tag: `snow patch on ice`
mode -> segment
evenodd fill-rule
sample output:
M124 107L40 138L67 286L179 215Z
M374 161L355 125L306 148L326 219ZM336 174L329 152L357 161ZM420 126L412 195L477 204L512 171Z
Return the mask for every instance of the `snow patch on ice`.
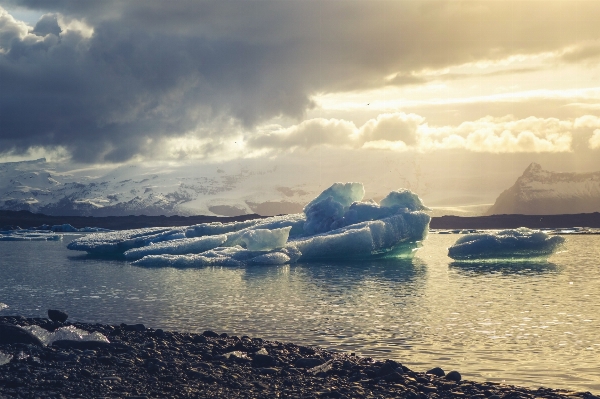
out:
M565 241L564 237L556 236L551 236L541 231L522 227L517 229L510 229L493 232L469 234L461 237L448 250L448 256L454 259L459 260L500 259L515 258L533 258L546 257L557 251Z
M383 198L380 203L381 207L386 208L405 208L410 212L417 211L430 210L428 207L424 206L420 198L414 193L407 189L401 189L390 192L385 198Z
M136 260L148 255L164 254L179 255L194 253L201 253L218 247L224 243L227 239L226 235L221 234L214 236L191 238L185 238L165 241L157 243L150 243L150 245L138 248L131 249L123 253L128 260Z
M240 237L240 241L244 244L246 249L253 251L268 251L284 247L288 239L292 226L275 229L256 229L247 231Z
M354 202L360 201L363 199L365 192L363 184L355 182L347 183L339 183L335 183L325 190L318 196L307 204L304 209L305 213L307 208L330 197L336 202L341 204L345 208L349 207Z

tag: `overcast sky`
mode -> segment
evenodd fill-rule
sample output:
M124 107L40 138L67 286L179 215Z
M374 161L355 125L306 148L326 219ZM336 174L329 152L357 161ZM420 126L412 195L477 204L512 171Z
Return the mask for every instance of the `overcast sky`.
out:
M194 159L216 162L248 158L280 159L325 157L332 168L344 168L341 160L380 157L420 160L446 173L445 164L460 160L466 174L481 173L482 158L489 169L523 170L529 162L541 161L552 170L600 170L600 43L600 1L283 1L156 1L0 0L0 161L30 159L45 156L51 159L93 164ZM326 155L345 153L338 164Z

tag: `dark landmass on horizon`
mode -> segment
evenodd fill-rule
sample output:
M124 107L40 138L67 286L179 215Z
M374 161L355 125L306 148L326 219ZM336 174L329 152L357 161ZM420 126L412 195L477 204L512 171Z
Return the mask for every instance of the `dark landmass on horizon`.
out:
M54 225L69 224L76 228L95 227L117 230L151 227L185 226L213 222L225 223L267 217L256 214L251 214L233 217L224 217L200 215L196 216L112 216L100 217L78 216L51 216L40 214L35 214L28 211L10 211L0 210L0 226L18 226L22 228L38 227L45 224L50 226ZM593 213L552 215L498 215L471 217L451 216L433 217L430 224L430 228L435 229L499 229L525 227L532 228L557 228L580 227L600 228L600 213Z
M217 222L226 223L266 217L256 214L250 214L231 217L209 216L205 215L189 216L147 216L143 215L135 216L106 216L102 217L82 216L52 216L26 211L12 211L0 210L0 227L5 226L18 226L22 228L27 228L38 227L45 224L50 226L54 225L69 224L76 228L91 227L97 227L115 230L133 229L151 227L188 226L203 223Z

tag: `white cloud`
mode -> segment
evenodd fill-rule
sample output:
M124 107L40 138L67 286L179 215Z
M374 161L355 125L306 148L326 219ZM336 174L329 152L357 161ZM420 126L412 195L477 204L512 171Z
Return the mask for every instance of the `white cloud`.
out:
M464 122L457 126L430 127L426 125L419 127L420 141L420 150L427 151L441 149L463 149L474 152L507 153L530 152L534 153L549 152L566 152L571 150L573 122L560 120L555 118L540 118L532 117L516 120L511 116L496 118L488 116L475 121Z
M359 127L352 122L343 120L318 118L309 120L287 128L271 127L271 130L249 140L248 144L249 148L276 151L286 151L300 148L307 149L321 145L332 145L350 148L379 149L398 151L414 150L420 152L428 152L440 150L459 149L471 152L496 153L554 153L571 151L572 131L576 128L584 127L596 118L591 116L573 121L554 118L540 118L532 117L517 119L511 116L496 118L490 116L473 121L464 122L457 126L429 126L424 118L416 114L388 113L369 120Z
M576 128L600 128L600 117L598 117L594 115L585 115L583 116L575 119L574 126Z
M589 140L589 147L592 149L600 149L600 129L596 129L593 133Z

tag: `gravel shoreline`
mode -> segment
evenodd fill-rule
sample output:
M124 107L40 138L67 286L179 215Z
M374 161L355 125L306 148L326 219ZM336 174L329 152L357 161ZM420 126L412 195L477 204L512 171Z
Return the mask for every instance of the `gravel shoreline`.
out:
M0 398L297 398L477 398L486 399L547 398L598 398L588 392L574 392L547 388L533 389L487 382L464 381L456 370L446 373L438 368L423 372L415 372L393 360L382 361L310 347L246 337L230 336L209 331L199 334L164 331L147 328L140 324L119 326L81 323L61 323L42 318L26 318L19 316L2 316L0 320ZM111 343L95 341L55 341L49 347L35 341L30 334L13 326L25 327L35 325L49 331L71 325L85 331L103 333Z

